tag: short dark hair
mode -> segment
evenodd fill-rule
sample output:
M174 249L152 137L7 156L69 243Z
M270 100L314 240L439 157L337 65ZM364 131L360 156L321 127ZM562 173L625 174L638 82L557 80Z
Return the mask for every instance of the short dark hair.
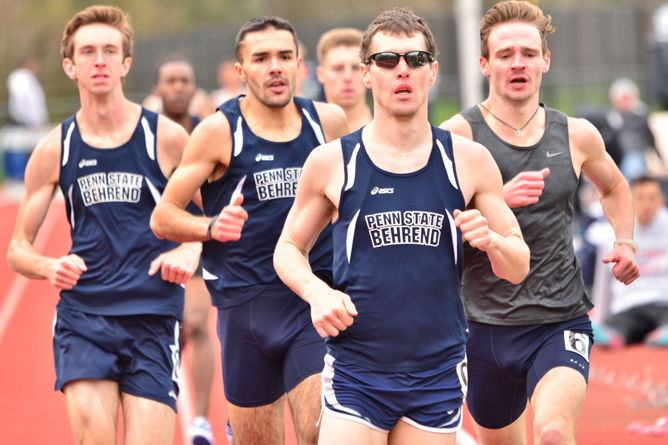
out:
M194 77L194 69L192 63L185 57L181 55L177 54L172 54L160 59L159 59L154 68L154 82L156 86L159 80L161 71L164 66L170 63L183 63L190 66L193 72Z
M635 177L630 180L630 185L633 189L634 186L647 184L649 183L653 183L659 186L660 189L662 189L662 185L660 180L658 178L647 175L641 175Z
M426 49L436 58L438 50L433 35L428 23L422 18L413 13L410 8L397 8L381 12L369 25L366 30L363 37L360 52L360 60L367 65L369 61L371 40L376 33L380 32L384 32L395 35L401 35L412 36L419 32L425 37Z
M274 16L264 16L255 18L242 25L237 34L235 41L235 54L238 62L242 62L241 55L241 49L246 35L250 33L263 31L268 28L273 28L279 30L286 30L292 34L296 50L296 55L299 55L299 46L296 31L290 22L282 18Z

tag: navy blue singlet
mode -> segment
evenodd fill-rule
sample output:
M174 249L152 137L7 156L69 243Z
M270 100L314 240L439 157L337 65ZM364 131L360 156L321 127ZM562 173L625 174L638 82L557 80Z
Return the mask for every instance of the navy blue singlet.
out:
M279 279L273 267L273 252L288 212L293 203L297 184L306 158L315 147L325 143L324 134L313 101L295 96L294 100L302 115L302 131L295 139L285 142L274 142L256 136L249 128L240 110L240 96L224 103L218 108L228 119L232 135L232 153L229 166L223 176L216 181L204 184L201 189L204 210L206 215L218 214L224 206L229 204L236 192L241 192L244 197L243 206L249 216L243 228L241 238L238 242L222 243L215 241L204 242L202 255L204 270L203 275L215 306L221 308L232 307L254 298L263 288L272 287L280 291L288 289ZM331 281L332 256L331 230L328 226L317 241L309 256L313 272Z
M70 252L82 257L88 269L82 273L76 286L71 290L62 290L58 307L99 315L127 315L146 314L163 315L182 319L184 293L182 287L162 280L159 272L152 277L148 275L150 264L159 254L174 248L178 244L155 237L149 226L150 215L167 182L158 164L156 154L157 114L142 108L140 120L130 139L118 148L102 149L90 146L81 138L75 115L63 122L59 184L65 197L67 216L71 227L72 247Z
M359 312L352 325L335 337L327 337L328 351L335 358L372 370L415 371L427 369L445 360L452 351L461 349L466 339L466 325L460 288L463 260L461 232L455 227L452 216L454 209L464 209L465 205L455 172L450 133L432 126L433 146L427 164L415 172L404 174L387 172L374 165L363 144L361 129L341 139L345 169L345 181L340 197L338 220L333 225L334 265L334 287L349 295Z

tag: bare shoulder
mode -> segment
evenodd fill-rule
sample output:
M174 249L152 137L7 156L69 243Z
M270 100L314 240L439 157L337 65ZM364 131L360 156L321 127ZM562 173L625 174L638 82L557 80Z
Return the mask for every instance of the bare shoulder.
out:
M593 124L587 120L582 118L568 117L568 131L570 144L576 151L585 157L605 150L602 138L599 132Z
M326 140L331 141L349 133L349 125L343 109L337 105L333 104L313 101L322 125Z
M340 139L335 139L335 140L319 146L312 150L306 162L312 170L314 168L322 171L323 173L334 170L343 163L343 157L341 149L341 143Z
M32 154L26 167L26 186L31 180L36 179L41 182L46 181L53 180L57 181L61 162L61 154L62 126L58 125L42 138L37 144Z
M471 127L468 121L460 114L457 114L452 117L439 125L439 128L450 131L450 132L464 137L472 140L472 132Z
M489 151L481 144L453 133L452 138L453 150L455 161L455 166L461 189L467 203L481 190L486 188L493 183L501 186L501 175L495 162Z
M193 131L191 137L204 138L216 138L231 139L231 129L230 124L226 116L222 112L217 111L202 120Z
M183 147L188 139L188 135L184 128L180 125L162 115L159 115L157 129L157 140L158 144L164 144L165 148L171 149L180 147L178 155L180 156Z

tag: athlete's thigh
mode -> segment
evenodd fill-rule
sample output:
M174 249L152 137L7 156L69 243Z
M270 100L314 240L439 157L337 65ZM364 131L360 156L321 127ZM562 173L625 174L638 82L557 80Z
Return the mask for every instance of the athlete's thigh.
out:
M582 374L572 368L564 367L558 367L552 369L542 377L538 383L531 399L531 403L534 413L534 436L537 437L544 427L549 426L559 431L568 437L573 437L576 421L584 401L587 385Z
M469 322L470 335L467 341L468 377L468 390L466 398L468 409L476 423L484 428L499 429L513 424L523 413L527 405L526 374L530 364L529 353L530 349L521 341L527 342L528 337L513 327L495 326L481 323Z
M272 403L260 406L250 407L243 407L232 404L228 401L227 406L227 410L232 430L235 445L253 445L257 444L276 445L282 445L284 438L284 409L285 397L282 397Z
M426 445L454 445L456 442L456 433L439 433L427 431L415 427L404 421L401 421L389 432L388 445L411 445L415 444Z
M533 399L533 393L538 383L552 369L562 367L569 368L579 374L585 386L588 379L590 362L591 345L593 341L593 333L588 315L584 315L573 320L545 325L542 329L540 347L536 352L527 376L527 389L530 399ZM573 377L573 382L580 381ZM572 375L570 372L565 375Z
M318 441L318 445L338 445L342 444L349 445L382 445L387 444L388 436L388 432L373 428L367 424L359 422L350 417L342 417L336 416L328 411L324 411L322 416Z
M299 305L292 310L289 317L292 321L291 325L301 327L297 329L284 330L285 337L290 342L285 345L285 352L283 360L283 379L286 392L290 392L298 385L306 379L321 373L324 365L324 359L326 352L326 345L315 329L312 323L308 306Z
M321 375L318 373L306 378L288 393L288 399L296 432L300 444L316 444L318 435L318 420L321 410L321 402L320 398L321 390Z
M74 435L78 443L115 444L119 402L119 391L117 382L107 380L74 380L65 384L63 388L68 414Z
M121 393L124 422L124 445L168 445L173 442L175 426L176 412L169 406L161 402L125 393Z
M218 308L218 335L221 347L222 368L225 394L227 401L236 406L245 408L260 407L274 403L285 393L282 375L282 360L277 360L267 355L261 346L252 328L253 301L230 308Z

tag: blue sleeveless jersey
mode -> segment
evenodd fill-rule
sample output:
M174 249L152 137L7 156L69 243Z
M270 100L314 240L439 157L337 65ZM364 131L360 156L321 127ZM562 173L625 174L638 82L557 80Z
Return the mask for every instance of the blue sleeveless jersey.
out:
M289 210L292 205L304 162L313 148L326 142L313 101L295 96L294 100L302 115L302 130L298 137L288 142L273 142L259 137L252 132L241 113L239 102L242 96L225 102L218 108L228 119L232 134L232 153L229 166L223 176L216 181L204 184L201 189L204 210L206 215L218 214L225 205L229 204L234 194L241 192L244 197L243 206L249 214L239 241L224 243L209 241L203 244L203 275L215 306L222 308L235 306L253 298L261 292L263 288L272 287L282 290L288 289L279 279L273 267L273 253ZM331 230L328 226L315 244L309 256L313 271L331 282L332 257Z
M335 358L373 370L417 371L426 369L440 363L452 352L464 347L467 327L461 297L460 285L463 263L461 233L453 223L453 209L464 209L465 203L456 178L450 133L432 126L433 146L428 162L424 167L412 173L398 174L385 171L373 164L366 151L359 130L341 139L345 169L345 179L339 202L339 217L333 226L334 264L334 287L350 296L358 312L352 325L335 337L327 337L328 351Z
M75 115L62 123L61 161L59 185L65 197L67 216L71 227L72 247L70 252L81 256L89 269L82 273L76 286L71 290L62 290L58 306L98 315L120 315L153 314L182 318L184 296L183 287L161 280L160 271L152 277L148 275L150 263L161 253L174 248L179 244L156 238L149 226L150 215L167 182L158 164L156 154L157 114L142 108L140 120L130 139L121 146L111 149L95 148L84 142L80 134Z

